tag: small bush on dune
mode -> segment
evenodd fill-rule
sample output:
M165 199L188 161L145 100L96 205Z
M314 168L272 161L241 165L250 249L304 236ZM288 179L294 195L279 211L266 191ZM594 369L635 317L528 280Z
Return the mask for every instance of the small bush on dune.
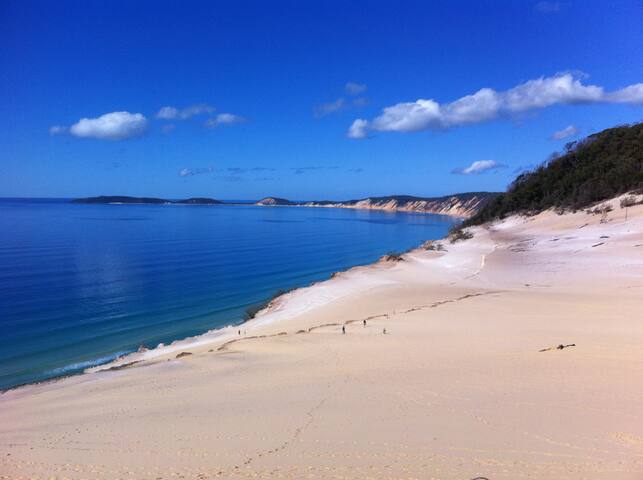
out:
M268 306L268 304L264 302L260 304L254 305L249 307L245 309L244 314L244 321L250 320L254 318L259 311Z
M613 211L613 207L611 205L607 204L602 204L604 205L599 205L592 209L587 210L586 213L594 215L604 215L612 211Z
M381 258L382 261L387 262L397 262L404 261L403 254L404 253L394 252L389 252Z
M432 251L445 251L445 249L442 243L436 241L430 240L425 242L422 246L425 250Z
M266 301L258 303L247 308L244 313L244 322L252 319L262 310L270 306L274 300L281 296L295 289L291 288L289 289L281 289L276 292Z
M628 195L621 200L620 204L621 208L626 208L634 206L639 204L643 204L643 199L637 199L636 197L632 195Z
M452 229L448 237L451 244L453 244L459 241L467 240L473 238L473 234L469 231L462 228Z

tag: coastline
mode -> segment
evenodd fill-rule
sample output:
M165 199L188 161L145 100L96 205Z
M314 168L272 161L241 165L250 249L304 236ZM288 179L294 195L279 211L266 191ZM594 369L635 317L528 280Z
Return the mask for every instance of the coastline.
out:
M258 311L251 319L243 320L239 323L211 329L203 333L174 340L166 345L162 343L150 348L144 347L138 350L120 354L113 354L117 358L100 363L101 359L89 360L85 363L97 362L97 364L73 373L64 373L52 377L16 385L8 388L0 389L0 395L14 390L32 386L43 385L82 375L93 374L123 369L137 364L141 366L150 364L160 358L165 359L173 354L194 348L209 346L218 346L239 339L249 338L245 336L241 337L237 333L239 329L246 330L250 328L275 322L276 314L281 313L287 316L292 315L292 311L284 311L287 296L302 291L310 289L324 283L333 281L343 274L359 269L367 269L382 262L379 260L370 264L353 266L346 270L335 271L327 279L313 282L309 285L293 289L267 301L265 306ZM311 305L310 309L320 305ZM331 301L341 296L326 300ZM298 313L305 313L304 309ZM72 365L63 368L74 367Z
M266 197L255 202L224 201L203 197L195 197L181 200L150 197L112 196L102 196L72 199L70 203L89 204L118 205L122 204L157 205L208 205L212 206L221 205L249 205L267 207L284 206L336 208L358 210L374 210L390 212L421 213L453 216L463 218L468 218L474 215L500 193L494 192L467 192L438 197L419 197L407 195L392 195L380 197L368 197L356 200L338 201L325 200L293 201L276 197Z
M452 214L451 209L439 210L429 210L398 207L393 208L374 206L361 206L334 204L327 205L307 203L303 204L283 205L264 205L257 203L227 203L229 202L215 204L199 203L175 203L171 202L163 203L150 203L140 202L136 203L114 202L108 202L101 205L129 205L180 206L187 206L228 207L248 206L274 208L288 207L305 208L333 208L368 211L371 210L395 213L443 215L460 219L467 219L474 213L471 211L462 211L456 208Z
M172 337L168 341L161 339L166 343L142 344L138 347L145 351L136 350L136 345L127 347L128 352L112 354L113 360L101 361L102 357L90 358L78 363L85 363L92 364L81 370L77 369L75 364L69 364L55 369L62 372L48 377L25 382L0 389L0 394L7 391L32 385L58 381L62 379L88 373L95 373L116 368L122 368L133 363L150 362L160 357L165 357L186 348L197 347L214 342L224 342L235 338L239 328L244 328L248 321L239 316L237 321L233 320L227 325L218 326L194 335ZM334 277L356 269L368 268L373 264L377 264L379 260L369 263L359 263L342 270L331 271L326 278L314 280L309 284L298 288L295 290L307 289L318 284L327 282ZM158 204L152 203L138 203L134 204L112 203L106 203L105 205L120 205L163 206L181 205L194 206L197 204L177 203ZM443 218L448 218L450 222L458 222L462 218L451 215L431 214L425 212L399 211L404 214L439 215ZM208 206L249 206L241 203L233 204L232 203L205 205ZM268 299L267 303L275 303L276 298ZM270 321L275 315L271 315L268 320L263 318L262 322ZM261 316L267 312L257 312ZM308 208L316 208L311 206L303 205ZM258 205L250 204L250 206L258 207ZM281 284L275 288L282 288Z
M248 338L245 334L241 337L237 331L253 331L262 326L275 325L280 321L295 316L302 315L309 311L347 296L361 293L368 285L375 286L379 284L377 279L370 276L371 271L381 265L383 261L379 260L371 264L354 266L346 270L334 272L330 277L325 280L315 282L308 286L297 288L274 298L251 318L240 323L210 330L202 334L176 340L166 345L159 345L141 352L133 352L110 362L86 369L82 374L106 371L116 368L123 368L135 363L142 365L161 359L165 360L173 355L186 350L218 347L230 341L241 340ZM345 291L345 283L351 284ZM309 301L309 297L314 297L315 301ZM387 285L383 281L380 285Z
M474 215L481 206L477 203L471 206L456 204L454 205L437 202L433 202L435 206L428 207L425 205L426 201L416 203L420 203L420 205L411 204L399 206L395 202L375 203L364 201L359 201L355 203L339 202L325 203L313 201L289 204L268 204L261 201L252 204L256 206L273 208L278 207L321 208L334 208L366 211L371 210L396 213L425 214L444 215L461 219L467 219Z
M559 215L547 211L534 217L512 217L491 226L473 228L473 239L445 245L447 252L413 250L400 262L382 262L347 270L328 280L283 295L242 327L242 337L233 326L220 335L204 335L140 359L130 368L112 364L113 370L8 390L0 396L0 441L8 447L12 456L0 459L1 470L16 479L19 472L61 472L74 479L94 470L96 478L113 478L130 469L139 478L167 477L178 472L238 478L290 472L322 478L362 478L366 475L472 478L477 474L508 479L528 470L536 478L582 478L591 472L631 480L643 472L643 429L631 420L643 418L634 379L643 362L640 346L643 329L636 321L643 285L643 205L629 208L627 223L617 198L607 219L581 212ZM118 447L120 457L106 446L117 433L121 445L137 454L137 462ZM71 447L80 443L96 447L80 458ZM349 428L353 444L341 444L341 432ZM64 435L68 440L49 450L47 442ZM150 427L155 433L155 440L139 436ZM177 440L186 458L173 456ZM60 414L56 422L37 411ZM165 397L150 396L157 388L167 393ZM217 424L214 438L204 426ZM577 345L557 352L558 343ZM162 424L151 427L147 420L162 419ZM591 412L607 412L599 418Z
M68 215L78 227L94 228L97 220L105 218L108 232L97 235L97 242L81 252L90 255L80 268L84 270L92 263L100 261L103 252L115 250L126 264L110 273L117 276L121 286L135 284L138 293L126 295L124 290L115 291L120 303L101 303L99 291L83 290L83 295L90 295L89 302L99 303L83 309L83 302L73 302L67 310L60 308L75 289L74 278L81 279L80 275L62 279L70 285L59 295L50 294L46 283L59 281L56 276L36 275L43 294L33 293L35 302L28 302L33 289L26 279L24 286L19 283L21 272L11 288L30 305L31 312L22 316L33 323L42 317L42 339L22 335L19 327L10 333L25 345L9 345L2 350L5 361L0 389L4 390L46 379L80 373L79 364L86 363L81 369L108 364L112 361L96 361L117 352L134 353L142 346L152 348L161 343L167 344L229 325L238 325L245 317L243 312L268 299L279 289L304 286L326 279L339 270L372 262L386 252L407 249L427 239L444 236L454 220L445 216L392 214L375 212L301 210L273 211L253 207L236 210L219 209L167 210L161 206L134 208L76 205L61 205L51 204L55 214ZM177 235L203 237L191 255L171 246L174 224L188 223L188 218L201 218L212 225L230 220L242 224L252 221L258 222L244 238L241 248L227 243L227 233L213 233L217 247L206 239L210 234L203 224L192 233L180 226ZM132 233L141 236L151 221L159 221L161 228L151 241L150 248L139 249L136 242L120 239L118 224L130 217L134 220L146 220L127 224ZM84 338L85 344L74 344L73 348L45 349L47 329L59 330L75 323L76 319L101 326L93 329L75 331L69 328L66 335L59 334L59 344L72 344L77 336ZM161 288L145 289L145 283L158 283L151 279L146 280L139 264L146 269L166 271ZM12 321L20 325L20 309L12 307L11 295L3 299ZM324 219L327 223L317 223L312 230L319 230L319 236L307 236L308 226L302 221L311 217ZM119 315L113 325L105 318L102 309L116 309ZM171 269L167 266L186 257L189 261L178 269ZM82 275L100 284L99 270ZM13 353L21 348L30 354L12 361ZM67 315L62 324L45 320L56 315ZM64 229L52 228L51 235L67 236ZM72 254L66 246L64 255L67 263L73 262ZM15 218L31 208L26 206L15 209ZM42 235L40 243L51 243L50 235ZM357 223L333 221L337 218L354 219ZM373 230L382 231L376 238L367 238ZM331 236L330 231L348 233L340 236ZM87 236L80 234L77 241L86 242ZM332 245L336 245L341 255L334 255ZM184 284L194 286L183 293ZM284 233L288 234L284 242L278 238ZM34 261L33 272L38 271L38 262ZM110 245L109 236L118 240Z

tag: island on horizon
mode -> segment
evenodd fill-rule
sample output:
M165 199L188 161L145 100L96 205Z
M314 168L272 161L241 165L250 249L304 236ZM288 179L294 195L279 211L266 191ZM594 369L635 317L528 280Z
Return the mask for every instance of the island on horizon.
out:
M89 197L73 199L71 201L72 203L93 204L154 204L158 205L167 204L204 205L219 205L224 203L224 202L210 198L198 197L177 200L152 197L117 196L116 196L98 196L94 197Z
M436 197L421 197L406 195L397 195L374 197L368 197L363 199L343 201L322 200L318 201L293 201L278 197L265 197L253 203L254 205L271 207L276 206L320 207L333 208L363 209L438 214L469 218L477 213L500 194L499 192L468 192ZM151 197L115 196L99 196L73 199L72 203L91 204L141 204L174 205L178 204L197 205L248 205L245 203L217 200L210 198L191 198L183 200L176 200Z

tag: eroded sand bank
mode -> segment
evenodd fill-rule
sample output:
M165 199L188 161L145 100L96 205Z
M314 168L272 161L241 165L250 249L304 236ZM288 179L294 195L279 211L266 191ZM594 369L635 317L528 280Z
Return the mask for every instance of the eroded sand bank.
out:
M445 241L446 252L414 251L403 262L379 264L342 273L332 280L286 295L270 310L243 327L243 339L233 330L182 343L146 356L134 367L73 377L49 383L24 387L0 395L0 478L340 478L469 479L479 476L495 479L642 479L643 469L643 206L628 208L628 220L615 199L613 211L601 223L601 215L544 213L530 219L512 218L490 228L475 228L475 238L452 245ZM540 350L560 344L576 344L564 349Z

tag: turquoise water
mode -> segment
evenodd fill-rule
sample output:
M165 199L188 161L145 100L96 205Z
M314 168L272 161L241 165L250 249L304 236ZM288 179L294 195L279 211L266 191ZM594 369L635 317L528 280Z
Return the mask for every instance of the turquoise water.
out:
M82 205L59 200L0 199L0 388L71 374L137 349L139 345L153 346L242 321L245 309L271 297L278 290L301 286L329 277L332 272L373 261L390 250L404 250L418 245L425 240L443 237L455 220L447 216L338 209L290 207L141 205Z

